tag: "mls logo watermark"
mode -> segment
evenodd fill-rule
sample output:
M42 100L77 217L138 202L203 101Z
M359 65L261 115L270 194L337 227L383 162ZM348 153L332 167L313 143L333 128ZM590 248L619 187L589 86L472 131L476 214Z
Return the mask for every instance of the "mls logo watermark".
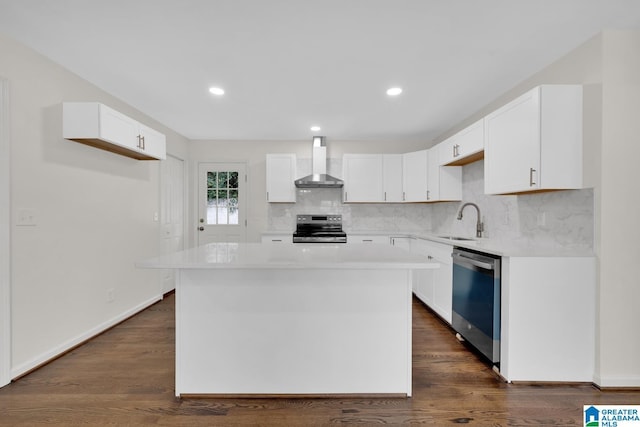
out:
M622 427L633 426L640 427L640 405L584 405L584 427Z

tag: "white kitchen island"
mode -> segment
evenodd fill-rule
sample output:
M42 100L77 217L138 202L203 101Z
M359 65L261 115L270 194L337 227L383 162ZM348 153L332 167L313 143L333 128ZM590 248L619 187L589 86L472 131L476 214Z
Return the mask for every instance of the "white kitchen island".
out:
M176 269L176 395L330 395L337 394L360 395L411 395L411 319L412 270L438 268L439 264L389 245L216 243L137 263L138 267Z

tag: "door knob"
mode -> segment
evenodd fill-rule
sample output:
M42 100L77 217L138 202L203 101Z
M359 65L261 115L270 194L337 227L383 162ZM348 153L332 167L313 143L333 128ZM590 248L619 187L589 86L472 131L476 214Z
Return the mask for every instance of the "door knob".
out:
M200 230L198 231L204 231L204 227L202 226L201 225L198 229Z

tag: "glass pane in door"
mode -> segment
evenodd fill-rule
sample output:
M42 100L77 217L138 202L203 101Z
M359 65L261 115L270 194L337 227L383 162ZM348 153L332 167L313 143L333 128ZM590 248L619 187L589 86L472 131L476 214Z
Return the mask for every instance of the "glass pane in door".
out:
M239 225L238 197L238 172L234 171L220 171L216 172L207 172L207 225Z

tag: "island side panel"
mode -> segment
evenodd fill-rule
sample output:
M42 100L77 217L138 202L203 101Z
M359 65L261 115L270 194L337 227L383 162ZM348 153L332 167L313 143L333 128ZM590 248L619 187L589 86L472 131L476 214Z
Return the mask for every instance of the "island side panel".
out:
M293 269L183 269L177 287L176 324L176 394L398 394L411 395L411 271L406 269L367 270Z

